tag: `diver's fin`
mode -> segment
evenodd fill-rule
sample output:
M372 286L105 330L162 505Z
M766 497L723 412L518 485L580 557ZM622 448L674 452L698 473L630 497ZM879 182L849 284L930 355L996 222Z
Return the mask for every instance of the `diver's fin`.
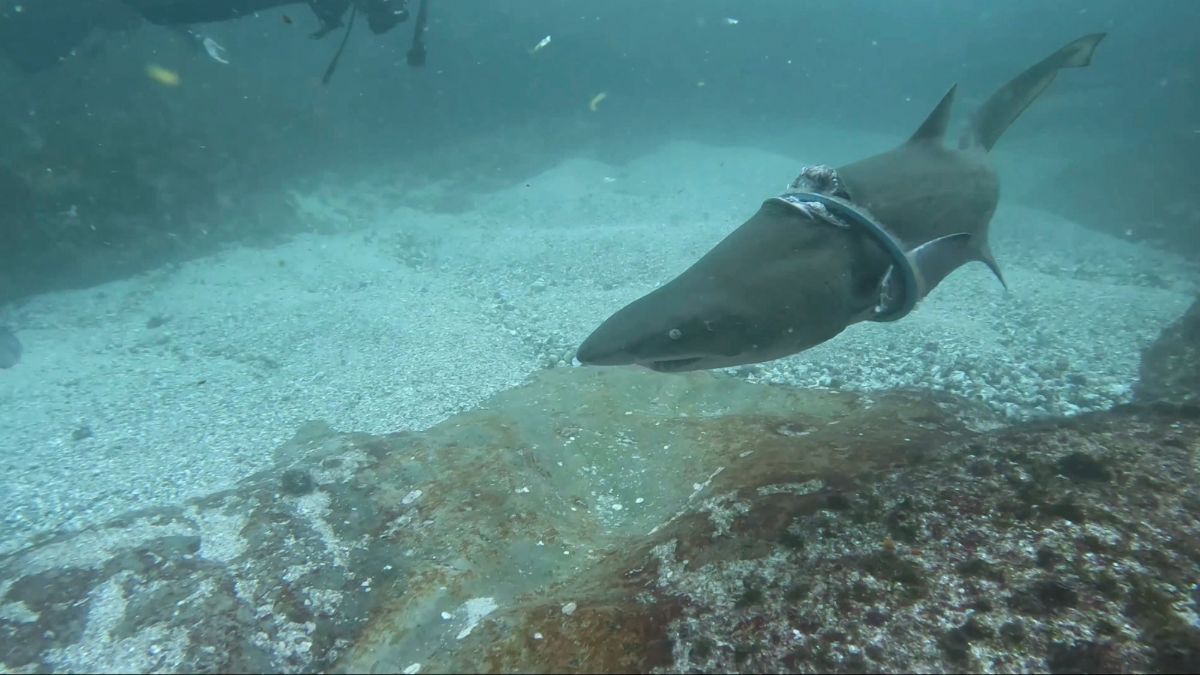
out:
M940 143L945 135L949 120L957 85L953 85L919 128L908 141L908 143L931 142Z
M358 7L357 3L352 4L350 13L345 32L337 50L327 67L324 73L321 81L323 85L327 85L331 79L337 67L346 46L354 25L356 19Z
M1068 44L1025 71L993 93L976 113L971 127L961 143L965 147L976 144L989 151L999 138L1020 115L1054 79L1060 68L1080 68L1089 65L1093 52L1106 33L1095 33L1078 39Z

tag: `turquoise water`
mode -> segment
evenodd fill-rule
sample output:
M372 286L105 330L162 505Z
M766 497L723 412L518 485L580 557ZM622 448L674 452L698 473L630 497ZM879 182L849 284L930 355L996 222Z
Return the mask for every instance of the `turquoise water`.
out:
M332 78L321 83L346 24L313 41L320 21L305 4L243 10L202 24L152 1L0 3L0 243L0 664L8 671L546 672L1188 670L1198 667L1195 368L1196 87L1192 5L1162 2L1153 13L1122 3L762 3L431 3L422 66L407 64L419 2L391 30L376 34L367 19L400 6L363 4ZM762 361L750 357L768 319L802 330L831 313L843 281L874 304L892 260L843 223L791 214L780 238L632 323L654 339L624 350L622 365L580 365L577 349L605 319L685 272L811 165L845 166L904 144L952 83L959 87L945 147L954 148L991 91L1073 39L1106 31L1089 66L1064 69L985 157L1001 187L988 238L1009 288L973 261L954 271L899 322L855 322L808 349ZM655 373L663 348L732 324L745 329L711 347L740 361L729 368ZM913 223L897 223L869 186L853 185L848 200L905 239L943 212L925 204ZM956 168L908 190L931 201L975 194ZM751 296L737 293L748 277L781 271Z

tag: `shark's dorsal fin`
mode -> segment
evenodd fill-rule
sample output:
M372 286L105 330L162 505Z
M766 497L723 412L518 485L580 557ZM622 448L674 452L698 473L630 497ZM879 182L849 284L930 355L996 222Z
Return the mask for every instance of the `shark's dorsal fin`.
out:
M927 142L940 143L944 137L947 129L957 85L953 85L919 128L908 141L908 143L918 143Z

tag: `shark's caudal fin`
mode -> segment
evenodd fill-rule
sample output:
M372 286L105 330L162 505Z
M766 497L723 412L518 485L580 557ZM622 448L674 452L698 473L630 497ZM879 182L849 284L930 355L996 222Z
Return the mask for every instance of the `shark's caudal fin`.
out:
M979 145L985 150L990 150L998 139L1020 115L1054 79L1060 68L1081 68L1089 65L1095 49L1106 33L1095 33L1075 40L1028 69L993 93L977 112L967 135L963 139L962 146Z

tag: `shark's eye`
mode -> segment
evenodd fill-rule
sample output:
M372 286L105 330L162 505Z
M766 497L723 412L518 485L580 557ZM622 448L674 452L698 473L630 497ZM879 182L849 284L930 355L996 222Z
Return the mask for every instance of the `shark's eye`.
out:
M677 328L673 328L668 331L668 337L672 340L679 340L682 336L682 332Z

